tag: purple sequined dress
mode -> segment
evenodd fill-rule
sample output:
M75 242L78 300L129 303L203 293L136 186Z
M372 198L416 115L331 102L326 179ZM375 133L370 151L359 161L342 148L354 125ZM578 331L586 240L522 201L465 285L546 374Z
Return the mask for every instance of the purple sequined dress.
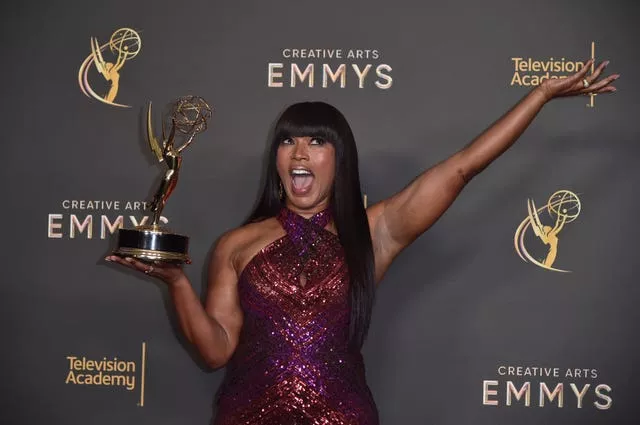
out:
M225 379L218 393L216 425L258 424L263 425L309 425L313 424L378 425L377 409L365 379L365 371L361 352L348 348L349 318L349 278L343 250L338 237L324 228L331 219L330 210L324 210L308 220L283 207L277 218L287 234L263 248L249 263L240 276L238 288L244 319L239 345L227 366ZM302 285L300 275L306 276L306 283Z

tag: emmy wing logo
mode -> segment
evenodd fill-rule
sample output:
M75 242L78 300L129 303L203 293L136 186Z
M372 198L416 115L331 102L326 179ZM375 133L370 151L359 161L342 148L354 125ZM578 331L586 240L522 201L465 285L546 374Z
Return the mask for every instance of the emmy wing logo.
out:
M118 93L120 76L120 72L127 61L136 57L141 49L141 39L139 34L135 30L128 28L120 28L113 33L108 42L100 45L96 37L91 37L90 42L91 48L91 52L84 61L81 66L78 75L78 82L83 93L87 96L95 99L112 106L125 107L131 106L115 102ZM89 72L93 67L102 76L109 86L108 91L101 96L96 92L90 82L90 77Z
M522 221L515 232L514 243L516 252L525 262L529 262L548 270L559 272L569 272L565 270L553 267L558 254L559 236L565 225L572 222L579 216L581 209L581 202L576 194L567 190L559 190L550 196L545 206L538 209L532 199L527 200L528 213L526 218ZM546 248L546 254L537 259L528 251L525 241L525 236L530 229L535 236ZM550 224L544 224L539 215L545 211L551 220Z

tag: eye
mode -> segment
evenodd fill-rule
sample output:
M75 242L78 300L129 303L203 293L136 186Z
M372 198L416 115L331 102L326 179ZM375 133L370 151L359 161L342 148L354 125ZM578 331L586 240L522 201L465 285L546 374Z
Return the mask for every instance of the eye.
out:
M311 139L310 144L315 145L322 145L326 143L326 142L324 139L316 137L315 137Z
M282 145L288 144L292 144L293 142L291 138L286 138L282 140L281 140L280 144L284 144Z

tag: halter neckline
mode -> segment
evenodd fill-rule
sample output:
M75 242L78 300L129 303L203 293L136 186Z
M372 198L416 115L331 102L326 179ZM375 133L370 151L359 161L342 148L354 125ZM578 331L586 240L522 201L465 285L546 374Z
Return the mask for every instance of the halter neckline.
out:
M323 228L331 221L332 217L331 207L329 207L315 214L308 219L294 212L285 206L283 206L278 214L277 218L284 229L295 248L299 257L301 257L303 268L309 259L316 256L316 244L324 234L328 231Z
M307 218L293 211L284 205L277 216L278 221L282 224L285 229L292 224L297 222L301 223L308 222L312 223L323 228L330 222L333 216L330 206L316 213L311 217Z

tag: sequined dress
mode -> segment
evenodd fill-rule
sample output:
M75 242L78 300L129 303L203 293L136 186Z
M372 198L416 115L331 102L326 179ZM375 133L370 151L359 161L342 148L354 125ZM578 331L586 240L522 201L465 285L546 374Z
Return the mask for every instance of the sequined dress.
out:
M373 398L365 380L365 369L360 351L348 348L349 318L349 278L343 250L338 237L324 228L331 219L330 210L322 211L308 220L283 207L277 218L287 234L263 248L248 264L242 272L237 286L244 315L244 321L238 346L227 366L226 374L217 396L217 412L214 425L258 424L263 425L314 425L319 424L378 425L378 414ZM301 284L300 275L306 276L306 283Z

